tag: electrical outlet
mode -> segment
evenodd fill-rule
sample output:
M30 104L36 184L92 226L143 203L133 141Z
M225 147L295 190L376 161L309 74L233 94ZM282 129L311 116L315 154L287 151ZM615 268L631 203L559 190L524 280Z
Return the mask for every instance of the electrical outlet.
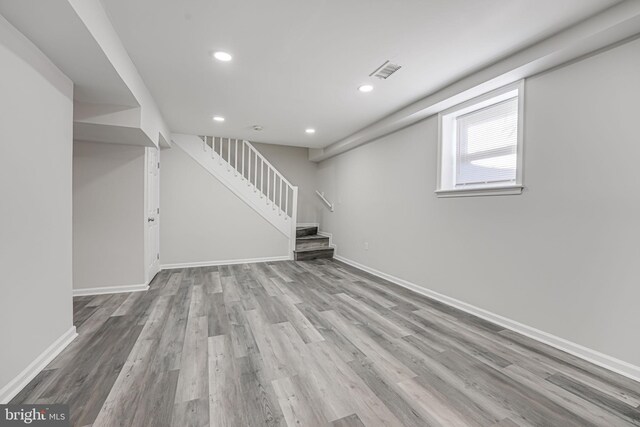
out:
M369 248L369 242L364 242L364 250L367 250L368 252Z

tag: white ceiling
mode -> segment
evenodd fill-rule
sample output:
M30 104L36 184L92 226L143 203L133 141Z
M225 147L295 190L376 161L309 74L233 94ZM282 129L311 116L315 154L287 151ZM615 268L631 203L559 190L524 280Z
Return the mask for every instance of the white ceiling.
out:
M262 142L312 147L324 147L470 73L619 2L615 0L320 0L312 1L288 0L102 0L116 30L174 132L236 137ZM402 69L385 81L367 76L387 59L402 65ZM211 53L217 50L227 51L234 56L233 62L223 63L211 59ZM376 90L366 95L356 89L363 83L372 83ZM212 115L222 115L227 119L222 125L211 121ZM303 131L312 126L318 131L310 136ZM263 126L263 131L255 132L250 127L256 124Z
M49 0L44 2L40 0L0 0L0 13L14 26L42 50L74 83L74 99L80 102L99 104L100 103L128 106L138 106L136 100L82 21L68 2L59 0Z

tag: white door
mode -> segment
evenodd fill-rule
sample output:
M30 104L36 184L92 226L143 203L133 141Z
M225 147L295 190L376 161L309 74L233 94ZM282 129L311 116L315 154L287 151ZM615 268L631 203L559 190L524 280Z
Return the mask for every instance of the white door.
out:
M159 202L159 150L156 148L146 148L145 152L146 162L146 168L145 177L146 184L145 188L146 236L145 248L146 258L146 270L147 282L150 282L160 269L159 256L159 221L160 217Z

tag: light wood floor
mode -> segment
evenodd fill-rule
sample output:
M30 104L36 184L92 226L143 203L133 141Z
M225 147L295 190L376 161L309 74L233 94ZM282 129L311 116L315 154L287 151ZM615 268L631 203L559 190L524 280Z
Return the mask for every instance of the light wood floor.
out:
M550 426L567 427L640 425L640 384L492 324L453 309L330 259L307 262L284 262L162 271L154 280L148 292L74 298L74 318L80 336L14 399L12 403L69 403L74 426L254 426L271 425L306 426Z

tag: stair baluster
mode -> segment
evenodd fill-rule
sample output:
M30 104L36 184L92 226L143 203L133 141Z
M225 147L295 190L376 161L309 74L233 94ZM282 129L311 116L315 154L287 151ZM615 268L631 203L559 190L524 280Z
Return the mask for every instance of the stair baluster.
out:
M230 138L210 136L203 136L197 137L192 135L174 134L172 140L213 175L218 177L222 183L230 189L290 239L291 254L295 251L297 207L297 188L287 181L284 177L249 141ZM242 185L245 178L247 186Z

